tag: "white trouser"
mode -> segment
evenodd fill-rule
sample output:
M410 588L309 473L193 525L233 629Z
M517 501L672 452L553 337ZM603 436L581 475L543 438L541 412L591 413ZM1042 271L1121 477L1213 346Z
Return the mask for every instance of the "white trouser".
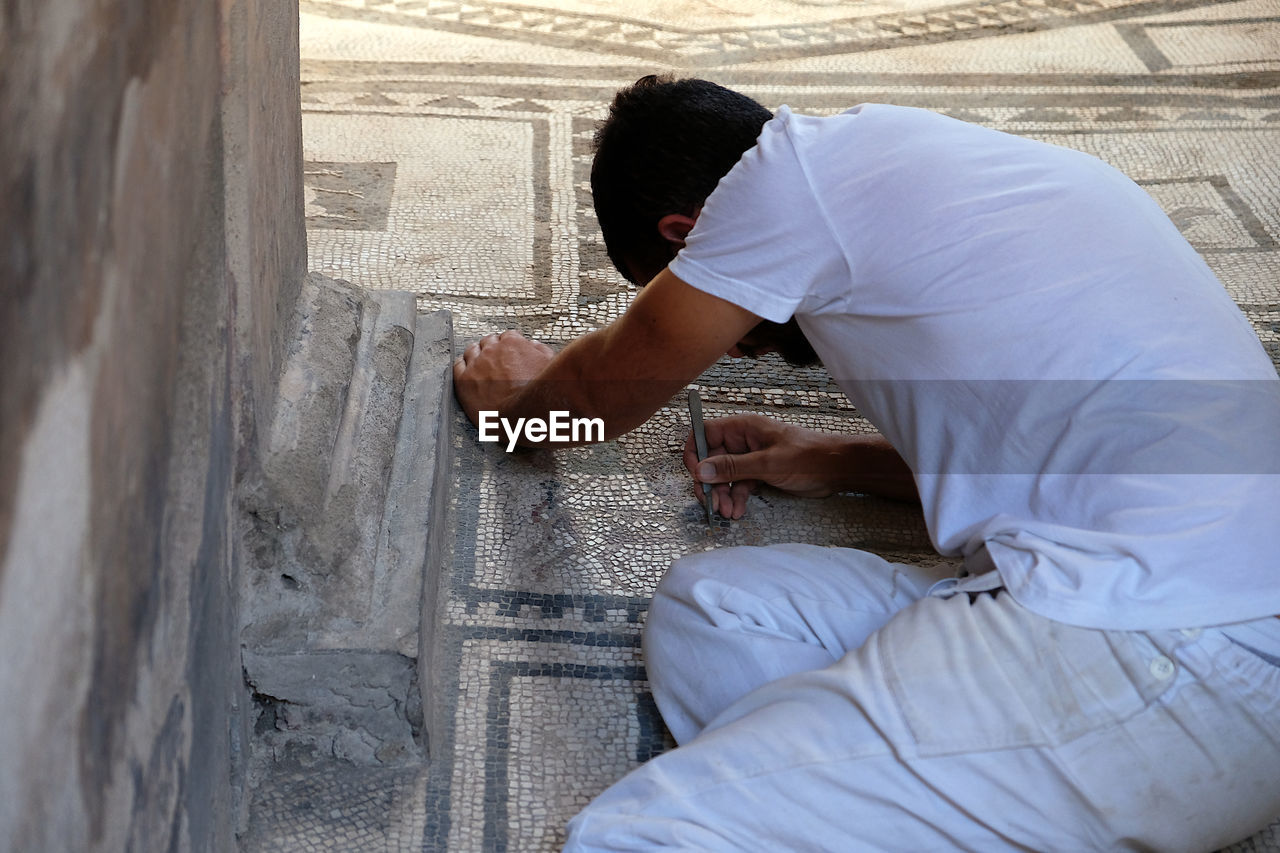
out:
M938 576L858 551L790 545L723 549L680 559L662 581L649 614L643 647L656 702L681 746L639 768L602 794L571 822L567 850L832 851L1026 850L1045 851L1118 850L1207 851L1246 837L1280 814L1280 669L1227 639L1220 630L1113 632L1076 628L1038 617L1005 594L927 596Z

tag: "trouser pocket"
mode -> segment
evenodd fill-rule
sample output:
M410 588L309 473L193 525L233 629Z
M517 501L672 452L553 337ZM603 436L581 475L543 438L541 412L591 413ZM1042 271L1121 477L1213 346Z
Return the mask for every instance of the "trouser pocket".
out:
M1146 633L1091 630L1057 623L1023 609L1005 592L975 597L927 598L902 612L873 638L882 656L890 688L921 756L936 756L980 750L1059 745L1088 732L1120 722L1142 711L1173 684L1178 666Z

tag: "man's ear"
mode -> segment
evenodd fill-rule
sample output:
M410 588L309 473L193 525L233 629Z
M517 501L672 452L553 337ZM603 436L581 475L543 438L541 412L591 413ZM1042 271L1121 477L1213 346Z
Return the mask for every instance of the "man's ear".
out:
M662 217L658 222L658 230L663 239L672 244L677 248L683 247L688 234L695 224L697 217L697 211L693 217L681 214L669 214Z

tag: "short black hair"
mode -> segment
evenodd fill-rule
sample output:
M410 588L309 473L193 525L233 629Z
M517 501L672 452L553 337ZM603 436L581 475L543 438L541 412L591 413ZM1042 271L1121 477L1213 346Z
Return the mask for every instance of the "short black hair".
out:
M755 145L763 125L773 117L771 112L753 99L708 81L693 78L677 80L650 74L617 93L607 118L596 131L591 183L595 209L610 259L622 275L631 281L628 259L643 268L660 269L671 259L669 247L657 232L660 218L673 213L692 216L742 155Z

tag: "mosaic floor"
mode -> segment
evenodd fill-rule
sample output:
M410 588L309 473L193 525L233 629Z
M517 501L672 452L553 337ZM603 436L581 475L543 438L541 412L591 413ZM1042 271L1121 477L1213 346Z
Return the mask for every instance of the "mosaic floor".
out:
M866 100L918 106L1096 154L1133 176L1160 202L1238 300L1271 353L1280 360L1280 0L996 0L688 0L453 2L446 0L302 0L303 105L311 268L370 287L414 290L423 309L450 308L460 342L509 326L554 344L611 321L635 292L611 268L600 243L587 186L591 135L615 89L655 70L703 76L799 111L826 114ZM395 778L381 791L359 778L330 789L331 809L319 782L300 771L296 781L317 821L282 831L278 849L558 850L567 818L621 774L671 745L647 689L637 641L650 594L672 557L719 545L799 540L862 547L902 561L937 562L922 526L904 507L857 497L810 503L769 495L754 499L747 518L725 530L708 532L676 454L688 427L684 408L674 404L630 436L592 449L507 455L494 445L479 445L464 421L454 424L457 534L453 573L445 581L441 634L442 700L449 725L431 733L432 764L421 778ZM722 363L698 381L709 414L744 411L779 412L802 425L866 429L820 370L795 370L767 359L753 365ZM1280 850L1278 824L1237 850Z

